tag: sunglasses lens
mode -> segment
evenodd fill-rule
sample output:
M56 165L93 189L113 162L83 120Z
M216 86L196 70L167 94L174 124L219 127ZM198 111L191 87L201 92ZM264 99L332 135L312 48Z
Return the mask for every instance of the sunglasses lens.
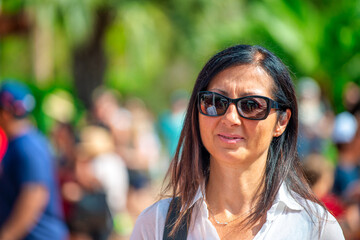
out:
M266 99L258 97L250 97L242 99L238 102L237 106L240 113L245 117L251 119L261 119L265 118L268 112L268 102Z
M250 96L239 99L232 100L236 102L238 111L241 117L254 120L261 120L266 118L269 113L269 99L261 97L255 96ZM200 112L205 115L210 116L220 116L225 114L228 108L229 104L229 99L219 94L211 92L201 92L199 96L200 106Z
M202 113L209 116L217 116L222 115L226 112L228 104L228 100L225 98L220 96L213 93L202 93L200 96L200 109L201 113Z

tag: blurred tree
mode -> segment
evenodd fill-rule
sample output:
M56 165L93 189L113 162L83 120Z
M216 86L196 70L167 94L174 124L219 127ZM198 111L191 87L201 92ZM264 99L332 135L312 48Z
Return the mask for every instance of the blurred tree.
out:
M73 67L75 86L77 90L78 96L84 103L87 108L91 108L91 96L94 89L103 84L107 63L103 45L103 41L106 31L112 20L112 12L110 7L106 6L96 9L94 25L93 31L83 44L76 47L73 52Z
M24 13L25 12L20 11L15 14L1 14L0 17L0 36L3 37L6 35L12 34L27 33L29 30L29 23Z
M33 60L35 76L54 84L57 79L73 79L77 94L89 108L92 89L103 83L119 89L126 95L137 95L144 99L154 110L158 111L165 106L171 91L177 88L190 88L201 66L207 58L220 49L238 43L260 44L276 52L290 67L297 77L305 75L315 77L339 112L341 108L341 92L345 83L349 81L360 83L359 53L360 41L360 1L337 1L283 0L279 1L263 0L225 0L221 1L213 0L80 0L76 1L68 0L27 0L1 0L0 26L5 12L16 14L25 10L30 17L30 24L38 26L32 28L33 36ZM16 65L12 62L6 63L12 53L18 56L20 43L16 46L3 38L0 43L0 62L8 73L14 70Z
M50 36L54 36L53 29L58 25L63 28L69 42L70 58L69 64L72 68L74 83L77 95L83 102L86 108L90 108L91 104L91 92L98 86L103 84L106 67L106 60L103 43L103 40L107 30L112 21L114 13L114 5L117 5L116 1L83 0L79 1L47 1L29 0L27 5L35 21L35 46L41 45L42 47L35 47L36 58L34 62L36 78L48 79L49 74L45 73L52 70L52 64L48 64L52 57L42 57L44 50L49 56L53 49L54 41Z

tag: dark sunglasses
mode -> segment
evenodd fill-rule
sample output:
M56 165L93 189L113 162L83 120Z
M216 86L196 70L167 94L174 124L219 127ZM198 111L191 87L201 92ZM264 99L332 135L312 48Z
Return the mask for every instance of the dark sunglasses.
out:
M254 120L262 120L267 118L271 109L280 109L280 105L275 101L269 98L262 96L247 96L235 99L230 98L215 92L207 91L200 91L198 94L198 105L200 113L204 115L213 117L217 116L221 116L225 114L230 104L234 103L237 109L238 114L242 117L247 119Z

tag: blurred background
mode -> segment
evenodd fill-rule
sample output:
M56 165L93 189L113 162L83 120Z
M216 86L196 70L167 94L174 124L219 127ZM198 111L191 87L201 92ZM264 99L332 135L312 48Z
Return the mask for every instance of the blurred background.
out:
M72 208L81 200L82 192L92 188L93 179L104 188L114 222L112 239L128 239L137 216L145 208L157 200L162 181L176 147L188 98L198 73L207 60L217 51L235 44L259 44L269 49L282 59L292 72L298 93L300 112L299 154L314 190L332 210L341 222L348 239L359 239L360 215L359 205L360 151L358 127L360 104L360 1L311 0L221 0L26 0L0 0L0 81L10 78L21 81L30 87L37 103L31 117L32 122L46 135L53 146L66 221L69 225L73 221ZM88 237L73 235L73 239L92 239Z

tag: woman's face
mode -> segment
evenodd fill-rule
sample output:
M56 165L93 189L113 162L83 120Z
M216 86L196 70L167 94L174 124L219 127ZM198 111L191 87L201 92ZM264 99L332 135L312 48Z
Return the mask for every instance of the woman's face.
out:
M265 166L269 146L274 135L278 137L277 118L276 110L271 109L270 113L266 119L262 120L249 120L241 117L238 113L234 104L230 104L225 114L221 116L211 117L203 115L199 113L199 125L201 138L204 145L210 154L212 160L234 167L248 165L257 162ZM213 91L234 99L251 95L258 95L267 97L273 99L272 92L273 80L261 67L250 65L231 66L218 74L213 78L208 86L207 91Z

